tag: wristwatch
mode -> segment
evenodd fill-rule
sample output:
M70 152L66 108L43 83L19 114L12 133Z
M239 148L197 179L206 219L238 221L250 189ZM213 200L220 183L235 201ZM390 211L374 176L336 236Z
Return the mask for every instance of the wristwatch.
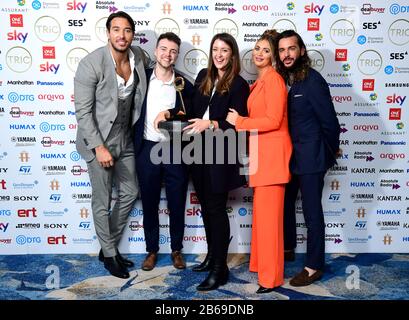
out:
M210 120L210 123L208 128L212 130L216 129L215 128L215 126L213 120Z

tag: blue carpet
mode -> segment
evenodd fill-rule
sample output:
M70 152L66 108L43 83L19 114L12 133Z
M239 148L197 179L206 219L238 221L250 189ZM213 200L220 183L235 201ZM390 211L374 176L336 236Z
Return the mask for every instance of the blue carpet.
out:
M297 254L295 262L285 263L285 285L268 294L257 295L257 275L248 271L248 255L229 255L230 278L228 283L217 290L206 292L198 292L195 288L205 277L206 273L193 273L191 267L202 260L203 256L191 254L185 256L188 266L187 270L177 270L173 268L169 254L160 254L156 268L148 273L139 268L144 258L143 254L132 254L127 257L134 261L137 267L130 271L131 277L124 280L110 276L95 255L24 255L0 256L0 300L175 300L343 300L409 300L409 254L370 254L327 254L325 275L321 280L307 287L297 288L291 286L287 283L293 275L300 271L303 265L304 254Z

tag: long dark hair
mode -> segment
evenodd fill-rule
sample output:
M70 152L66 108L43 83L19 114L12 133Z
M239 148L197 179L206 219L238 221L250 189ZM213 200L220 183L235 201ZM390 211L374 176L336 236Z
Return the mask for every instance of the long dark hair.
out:
M208 62L207 73L200 86L199 91L204 95L210 96L212 92L214 84L218 76L218 71L213 62L212 53L213 44L216 40L220 40L224 42L229 46L232 51L231 59L225 68L225 72L222 78L217 81L216 91L221 94L224 94L228 92L234 79L241 71L239 49L236 41L233 36L227 33L219 33L214 36L211 41L209 53L209 58Z
M311 61L307 53L307 50L305 44L300 35L293 30L286 30L279 34L276 40L276 46L277 50L275 51L276 67L277 72L285 79L287 83L291 84L295 82L304 80L308 73L308 72L311 67ZM299 46L300 50L304 49L304 55L299 56L297 63L294 68L290 70L284 67L284 65L280 59L279 54L279 40L290 37L296 37L298 46Z

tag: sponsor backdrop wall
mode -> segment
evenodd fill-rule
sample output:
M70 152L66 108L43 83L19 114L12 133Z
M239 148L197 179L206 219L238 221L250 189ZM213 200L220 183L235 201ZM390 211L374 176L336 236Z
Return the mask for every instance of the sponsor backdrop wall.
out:
M251 60L251 51L257 39L266 28L295 29L304 38L314 66L328 81L336 110L342 127L341 144L343 152L336 167L330 170L325 180L323 199L326 227L326 246L328 252L409 252L409 185L408 144L409 28L409 7L407 1L295 1L237 0L233 1L145 0L133 1L45 0L1 0L0 8L0 254L49 253L96 253L100 247L95 235L91 209L91 189L86 165L75 149L76 124L73 91L73 77L79 62L87 53L106 44L105 23L110 12L124 10L134 18L136 26L135 44L140 45L151 58L158 34L169 30L177 33L183 41L177 67L193 78L207 65L210 40L215 33L229 32L237 39L241 52L243 76L251 84L257 76ZM249 252L252 220L252 191L248 187L232 192L228 206L232 237L229 252ZM191 186L187 195L184 252L205 252L206 245L200 207ZM143 214L139 200L131 214L121 246L123 252L144 252ZM168 252L170 246L168 212L164 192L159 211L161 224L160 239L162 252ZM300 202L297 208L298 251L305 251L306 230Z

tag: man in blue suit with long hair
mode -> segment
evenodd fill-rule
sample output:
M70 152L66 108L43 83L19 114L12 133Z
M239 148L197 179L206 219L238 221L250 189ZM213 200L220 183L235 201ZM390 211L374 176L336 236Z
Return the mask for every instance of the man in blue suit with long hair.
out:
M339 147L339 140L340 128L327 83L321 75L311 67L311 62L302 38L292 30L286 30L277 37L276 66L278 72L282 75L290 89L288 95L288 116L290 133L293 145L293 154L290 163L292 178L286 187L284 217L285 254L286 260L294 260L294 250L296 246L296 229L295 206L298 191L301 191L303 213L307 228L307 249L306 260L304 269L290 280L290 286L306 286L322 278L325 262L325 226L322 205L322 193L326 171L336 163L336 157Z

